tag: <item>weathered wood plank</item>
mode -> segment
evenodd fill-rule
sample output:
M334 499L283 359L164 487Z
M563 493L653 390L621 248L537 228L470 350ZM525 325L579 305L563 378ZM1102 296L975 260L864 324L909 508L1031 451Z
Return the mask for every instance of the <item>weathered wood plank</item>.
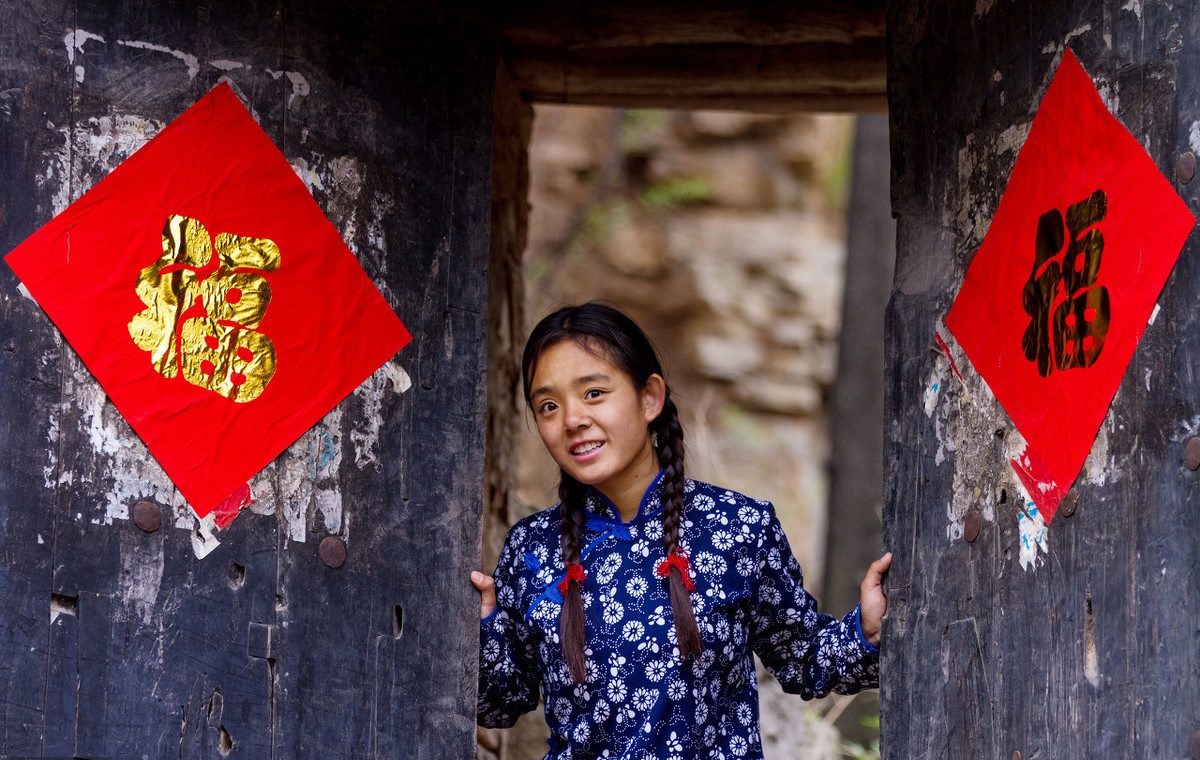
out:
M1108 104L1169 177L1200 114L1196 9L1191 5L1135 5L1095 1L1031 6L898 3L889 6L893 205L899 223L897 272L888 318L885 540L898 553L891 575L881 704L885 758L1030 757L1183 757L1200 723L1200 654L1194 644L1200 625L1200 579L1193 570L1200 543L1194 508L1200 481L1180 464L1183 445L1196 430L1196 312L1189 305L1200 286L1193 235L1158 301L1163 312L1145 332L1078 483L1078 511L1056 516L1035 562L1022 564L1022 538L1015 518L1020 493L1008 464L1012 432L1008 418L966 368L966 390L933 347L933 337L989 224L1026 132L1066 44L1078 55ZM972 506L984 514L980 535L973 543L963 539L963 517ZM1198 209L1195 185L1175 185L1191 208ZM947 381L927 407L935 378Z
M662 45L713 45L730 43L766 46L829 42L852 44L868 41L881 41L885 38L886 4L877 0L860 0L856 2L765 0L731 3L724 0L696 0L681 8L678 4L616 0L601 3L575 1L518 3L506 12L500 31L504 40L515 45L550 46L568 49L587 48L646 48Z
M465 757L473 750L477 597L464 578L478 563L484 444L489 176L495 23L487 13L384 2L357 5L353 14L330 2L210 3L38 3L11 15L0 38L0 239L7 251L88 188L223 77L242 95L416 337L387 375L377 374L253 481L257 502L214 538L207 539L170 483L36 305L20 295L10 270L0 266L0 445L0 601L8 612L0 636L7 658L0 665L0 754L142 757ZM163 528L147 535L131 524L130 508L143 499L163 509ZM318 544L328 534L348 547L347 565L333 570L318 559ZM418 383L404 394L405 368ZM51 595L62 609L51 622Z

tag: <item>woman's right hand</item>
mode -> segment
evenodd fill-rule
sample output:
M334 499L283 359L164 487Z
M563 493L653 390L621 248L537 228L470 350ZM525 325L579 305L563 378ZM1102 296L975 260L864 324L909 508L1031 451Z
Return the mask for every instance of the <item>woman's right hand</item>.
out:
M496 601L495 586L492 577L485 575L478 571L471 572L471 581L476 588L481 592L480 619L484 619L490 615L496 606Z

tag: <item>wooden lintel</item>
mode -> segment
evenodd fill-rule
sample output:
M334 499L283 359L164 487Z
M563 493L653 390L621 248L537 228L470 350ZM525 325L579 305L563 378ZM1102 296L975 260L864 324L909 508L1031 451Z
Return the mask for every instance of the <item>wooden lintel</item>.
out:
M824 113L885 113L888 107L886 93L839 95L797 94L758 95L741 92L714 93L703 95L678 93L669 95L589 92L569 94L557 99L550 97L540 98L529 102L565 105L594 106L633 109L648 109L734 111L763 114Z
M738 45L659 46L644 48L565 49L539 46L510 46L504 53L521 94L530 102L636 106L652 103L671 108L719 108L776 112L797 110L801 104L810 104L805 110L882 110L886 101L886 51L883 39L849 45L834 43L772 46Z
M642 48L661 45L749 44L770 46L828 42L847 44L884 39L886 8L885 0L748 0L739 3L726 0L693 0L687 3L651 2L644 0L611 0L607 2L588 2L584 0L543 0L521 4L507 13L502 26L502 36L514 45L548 46L566 48Z

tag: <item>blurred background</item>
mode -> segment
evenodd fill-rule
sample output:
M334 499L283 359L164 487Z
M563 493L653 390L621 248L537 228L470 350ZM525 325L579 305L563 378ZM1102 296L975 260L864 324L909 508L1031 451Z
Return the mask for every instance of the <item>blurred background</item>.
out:
M866 564L879 554L882 465L882 340L884 308L891 285L895 238L889 210L887 115L758 115L738 112L629 110L572 106L535 106L529 150L529 221L524 263L526 330L558 306L601 298L629 313L650 335L660 352L685 425L689 475L773 502L821 609L839 616L853 608ZM808 703L784 694L765 671L760 680L764 750L768 759L877 758L878 710L874 694ZM508 524L556 502L557 471L526 412L518 456L519 480ZM479 758L521 760L543 757L547 730L538 712L508 731L480 731Z

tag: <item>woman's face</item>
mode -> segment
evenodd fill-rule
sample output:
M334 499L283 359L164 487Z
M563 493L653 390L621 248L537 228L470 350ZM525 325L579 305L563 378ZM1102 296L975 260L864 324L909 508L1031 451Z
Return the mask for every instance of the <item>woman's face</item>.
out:
M630 376L607 360L601 352L590 351L572 340L563 340L544 350L538 359L530 385L532 407L540 436L550 455L563 470L579 482L596 487L623 512L631 497L635 511L645 490L658 472L659 466L650 441L648 426L661 412L665 395L665 383L659 375L652 375L642 390L637 390Z

